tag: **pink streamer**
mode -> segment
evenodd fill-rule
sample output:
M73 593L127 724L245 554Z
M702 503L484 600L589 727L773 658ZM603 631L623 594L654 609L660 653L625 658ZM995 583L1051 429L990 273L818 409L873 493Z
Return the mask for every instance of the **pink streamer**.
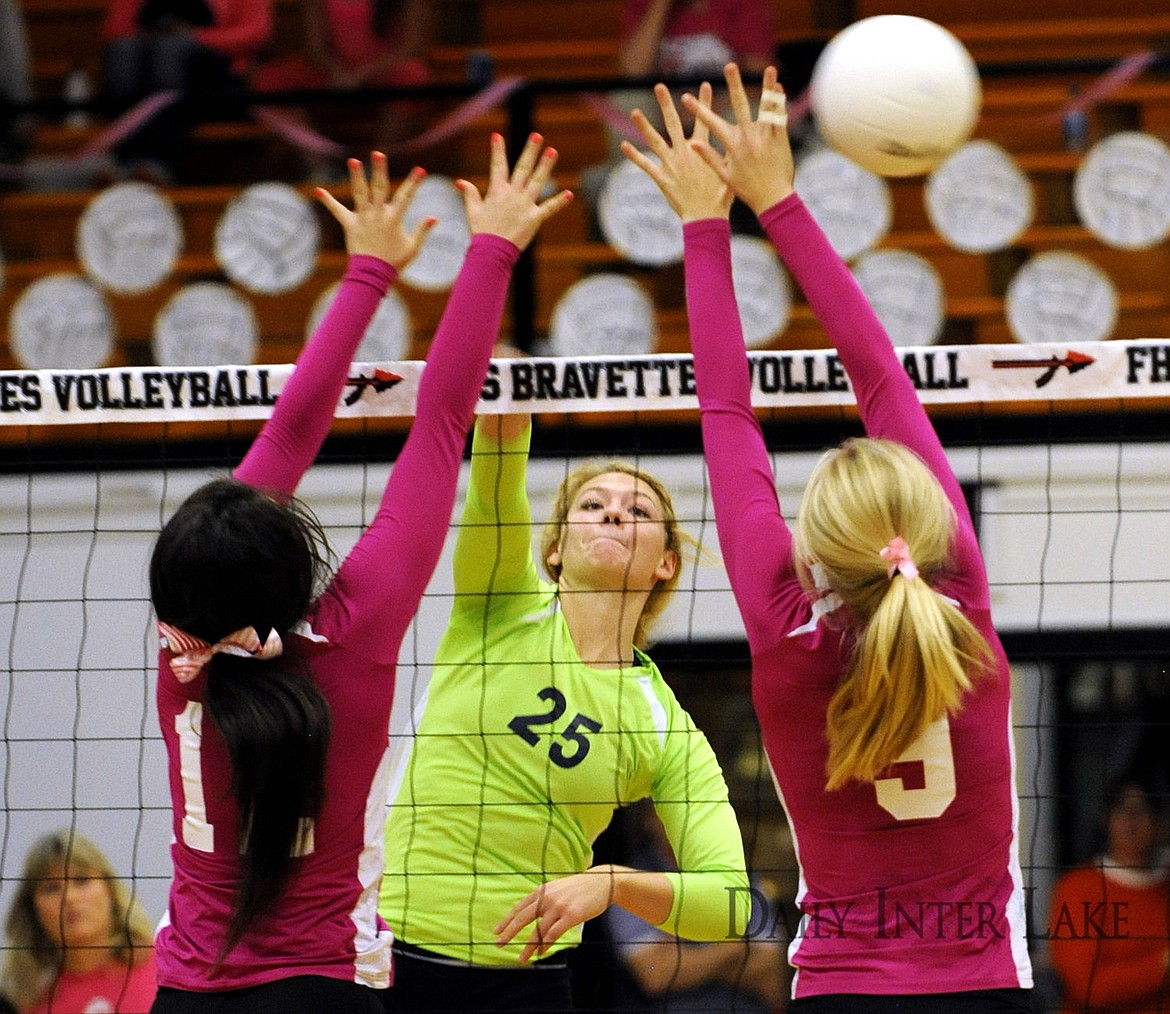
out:
M298 148L317 154L340 158L345 155L346 149L340 144L324 136L284 110L268 106L256 106L251 110L256 119Z
M107 152L126 137L136 132L159 112L179 99L181 94L177 91L164 91L148 96L111 123L88 143L74 153L60 160L58 164L70 165ZM26 166L20 165L0 164L0 179L19 181L27 176Z
M476 119L504 101L523 84L523 78L510 76L492 83L422 134L398 146L399 150L406 153L414 153L431 147L455 135L467 127Z
M512 76L493 82L425 132L399 146L402 153L416 153L437 145L462 131L476 119L504 101L523 84L523 79ZM1058 121L1068 114L1090 109L1144 73L1160 56L1155 51L1138 51L1127 56L1059 110L1044 116L1045 121ZM138 130L159 112L181 98L178 91L164 91L147 97L112 123L77 152L62 161L69 164L107 152L123 139ZM258 105L252 110L256 118L298 148L333 157L344 157L346 148L278 108ZM634 143L641 143L643 139L624 111L597 92L584 92L580 97L615 134ZM788 125L790 130L806 118L811 107L808 90L788 103ZM25 167L0 163L0 179L18 181L25 177Z
M134 133L163 109L180 99L180 92L172 90L159 92L145 98L112 123L79 151L69 160L78 160L106 152L126 137Z
M637 145L642 145L644 140L640 132L634 125L625 111L617 106L600 93L588 92L581 95L582 100L603 122L616 136Z
M462 131L479 117L507 99L524 81L518 77L506 77L494 82L462 104L425 132L396 146L396 153L416 153L437 145ZM347 150L344 146L305 124L294 116L273 107L259 106L252 109L255 117L299 149L333 157L343 157Z
M1091 85L1073 98L1061 109L1044 117L1046 121L1053 122L1058 121L1069 114L1088 110L1138 77L1155 62L1159 54L1153 51L1138 51L1123 58Z

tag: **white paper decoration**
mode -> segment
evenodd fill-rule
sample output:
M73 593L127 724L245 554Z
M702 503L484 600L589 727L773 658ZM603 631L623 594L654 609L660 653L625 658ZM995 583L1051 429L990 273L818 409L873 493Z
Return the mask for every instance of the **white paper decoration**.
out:
M1016 274L1006 290L1006 308L1009 327L1018 341L1035 343L1095 341L1107 338L1115 326L1118 307L1117 291L1108 276L1098 267L1083 257L1063 251L1051 251L1034 256Z
M755 237L735 235L731 239L732 270L736 301L743 328L745 345L750 348L764 345L782 332L787 324L791 313L792 295L788 278L770 241Z
M421 180L404 218L404 226L409 231L427 216L437 219L418 254L399 276L402 282L422 291L440 292L450 289L458 276L471 239L462 195L448 176L428 175Z
M159 312L154 323L153 352L155 362L160 366L175 367L249 364L254 360L258 343L258 328L254 312L249 302L229 286L218 283L205 282L188 285L172 296Z
M652 300L640 284L627 276L614 273L600 273L581 279L568 288L554 308L550 325L549 343L554 356L641 355L653 352L657 342L657 331Z
M249 291L267 294L279 294L296 288L310 277L316 264L320 240L318 221L311 203L294 188L282 183L268 182L247 187L227 205L216 228L214 246L216 259L229 279Z
M395 362L405 360L410 348L411 326L409 310L404 300L394 289L390 289L380 302L355 354L354 362ZM305 335L306 341L310 338L327 311L341 283L337 283L328 288L319 296L312 309L307 323Z
M1163 241L1170 233L1170 147L1151 135L1135 132L1122 132L1108 137L1093 147L1079 166L1074 179L1073 196L1078 215L1087 228L1103 242L1112 246L1131 249L1144 249Z
M796 168L795 189L839 256L848 261L878 243L891 229L893 218L893 206L888 184L880 177L858 166L847 158L830 149L820 149L804 157Z
M945 318L945 296L942 280L934 266L925 258L910 251L890 249L883 249L862 254L853 265L854 275L895 346L916 346L932 344L940 335Z
M9 344L13 355L22 367L29 369L94 369L103 366L112 354L116 337L115 319L103 293L81 274L59 273L46 276L34 282L23 291L11 308L9 324Z
M161 189L147 183L127 181L108 187L92 199L78 220L75 243L78 258L90 278L106 289L119 294L132 295L146 292L158 286L173 270L183 247L184 238L181 220L170 199Z
M927 215L936 231L955 248L971 253L985 253L1002 249L1012 244L1032 222L1035 214L1033 188L1008 151L990 141L976 140L965 145L945 160L926 180L924 198Z
M598 201L598 223L605 238L624 258L639 265L660 266L678 262L683 258L684 244L682 222L652 178L632 162L622 161L609 170Z

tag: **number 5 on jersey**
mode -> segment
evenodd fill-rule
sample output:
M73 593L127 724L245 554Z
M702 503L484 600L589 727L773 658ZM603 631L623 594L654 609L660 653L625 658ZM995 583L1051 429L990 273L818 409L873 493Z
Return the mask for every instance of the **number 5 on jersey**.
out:
M879 805L898 820L927 819L939 817L956 797L956 781L953 750L951 743L949 722L946 714L929 726L909 748L874 781Z

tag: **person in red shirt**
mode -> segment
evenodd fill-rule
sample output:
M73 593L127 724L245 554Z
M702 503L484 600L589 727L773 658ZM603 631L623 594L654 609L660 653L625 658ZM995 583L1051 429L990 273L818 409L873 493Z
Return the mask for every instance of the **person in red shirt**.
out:
M670 77L720 72L726 63L735 60L745 74L759 74L772 61L775 42L773 6L766 0L626 0L622 23L621 73L635 78L653 74Z
M1135 780L1125 780L1111 793L1107 814L1107 844L1105 853L1062 875L1055 886L1048 928L1051 959L1062 988L1063 1012L1124 1013L1170 1011L1170 886L1165 851L1159 847L1157 821L1153 800L1147 788Z
M259 66L251 78L254 90L264 92L302 89L425 86L433 81L433 72L426 56L433 32L434 10L429 0L308 0L303 4L304 42L301 54ZM432 104L415 98L383 103L376 116L368 116L365 103L357 107L364 133L371 133L366 120L373 121L372 136L363 137L362 146L372 145L393 155L396 144L422 130ZM325 180L336 160L309 153L305 156L307 176ZM324 115L295 109L293 116L306 125ZM326 108L331 128L335 130L341 110L335 102Z
M734 60L746 75L759 75L774 59L776 40L775 14L770 0L626 0L622 13L618 70L623 77L642 78L652 75L668 78L693 78L721 74L725 65ZM587 168L582 175L582 190L593 208L598 205L609 173L624 161L620 151L621 134L607 126L607 162ZM660 132L664 129L653 94L642 86L611 91L607 97L614 110L628 115L638 108ZM758 232L753 219L738 207L733 210L735 231ZM715 97L716 108L725 114L729 113L722 90Z
M269 41L272 31L272 0L110 0L101 32L104 45L102 91L111 113L117 115L157 92L173 91L189 95L244 85L263 46ZM171 182L182 175L183 148L192 120L180 108L164 109L113 149L120 167L128 174L157 183Z
M152 923L96 844L75 831L65 830L43 836L29 849L19 886L7 918L7 953L3 976L4 992L23 1014L53 1014L57 1012L103 1011L133 1014L149 1011L157 990Z

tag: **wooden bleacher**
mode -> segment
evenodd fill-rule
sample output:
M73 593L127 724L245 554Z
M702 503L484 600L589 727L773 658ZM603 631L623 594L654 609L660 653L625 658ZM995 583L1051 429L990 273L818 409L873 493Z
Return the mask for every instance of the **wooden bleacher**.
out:
M1064 151L1058 113L1073 86L1091 83L1094 73L1066 68L1061 73L985 77L983 111L975 135L997 142L1014 154L1034 185L1037 221L1010 250L983 257L952 250L931 230L923 205L921 180L891 180L895 226L882 245L912 250L929 258L941 272L947 295L946 341L1011 342L1004 314L1003 296L1013 268L1033 253L1056 248L1080 253L1107 269L1122 295L1116 338L1170 335L1170 299L1165 295L1170 256L1163 244L1146 251L1109 250L1076 222L1071 199L1072 178L1081 156ZM439 81L462 81L471 52L490 52L496 74L541 78L605 78L616 73L620 0L442 0L457 30L436 41L431 57ZM983 64L1045 60L1109 60L1170 43L1170 0L1150 0L1139 14L1121 15L1065 0L1008 4L1001 0L973 5L957 0L919 1L920 10L898 4L897 12L926 15L949 26ZM153 314L183 281L219 276L211 254L211 237L222 210L243 182L278 177L290 149L256 123L225 122L201 126L194 137L210 179L198 186L175 187L171 193L183 220L187 245L174 278L154 293L112 299L119 326L119 363L147 362ZM536 329L545 330L555 302L573 281L598 270L626 270L649 286L657 302L662 351L681 351L687 347L679 270L631 267L595 235L585 201L577 201L546 227L537 246ZM9 308L27 284L50 271L78 270L73 247L76 221L93 193L9 193L0 195L0 248L5 260L5 285L0 291L0 334L6 333ZM80 62L97 60L93 43L103 6L102 0L24 0L40 96L56 95L66 73ZM303 324L318 294L340 275L343 261L340 231L322 211L324 248L316 274L295 292L277 297L252 297L264 336L259 359L267 363L291 359L303 338ZM582 170L605 159L605 133L595 114L579 94L539 97L534 124L562 153L557 182L578 189ZM1149 73L1113 94L1090 114L1091 137L1131 128L1170 136L1170 80ZM482 175L487 131L506 127L505 112L501 108L485 114L442 154L446 164L475 179ZM777 3L778 44L829 38L839 25L825 24L825 5ZM414 353L421 354L442 310L443 297L403 289L417 329ZM74 150L99 128L79 132L46 123L38 134L37 154L58 157ZM778 346L805 348L823 346L825 338L802 302ZM295 0L277 0L279 46L295 46ZM888 12L892 6L873 0L855 0L855 17ZM15 367L5 345L0 350L0 368Z

